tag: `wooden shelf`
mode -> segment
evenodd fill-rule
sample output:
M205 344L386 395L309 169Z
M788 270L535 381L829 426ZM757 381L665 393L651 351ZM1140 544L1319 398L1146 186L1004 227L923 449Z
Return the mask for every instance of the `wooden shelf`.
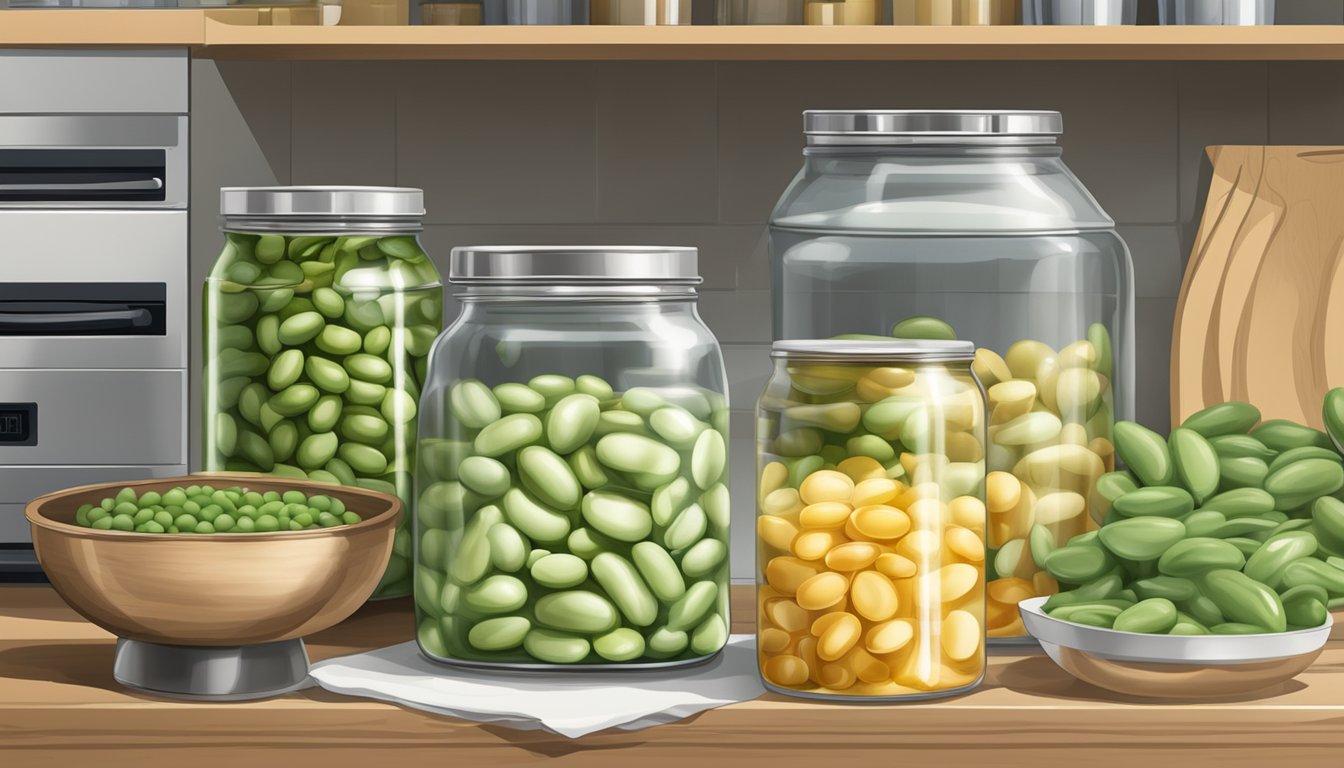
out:
M1344 640L1336 638L1313 667L1294 681L1232 701L1195 705L1165 705L1118 697L1073 680L1037 651L994 652L986 683L972 694L953 699L895 706L840 706L771 695L644 731L606 731L577 740L439 717L314 689L266 701L230 704L176 702L131 694L111 680L114 638L80 619L47 587L0 587L0 750L7 766L76 765L95 759L99 768L148 765L369 767L521 765L551 759L588 768L701 764L792 766L919 764L953 766L1086 764L1101 766L1169 764L1172 757L1220 766L1335 765L1344 747L1344 689L1337 682L1344 665ZM314 660L411 640L414 624L408 600L372 603L342 625L307 640ZM752 590L734 589L734 632L751 631Z
M730 26L658 27L623 26L525 27L354 27L268 26L245 23L249 10L0 10L0 47L175 46L192 48L196 55L214 58L292 60L315 59L632 60L1074 60L1344 60L1344 26L1222 27L884 27Z

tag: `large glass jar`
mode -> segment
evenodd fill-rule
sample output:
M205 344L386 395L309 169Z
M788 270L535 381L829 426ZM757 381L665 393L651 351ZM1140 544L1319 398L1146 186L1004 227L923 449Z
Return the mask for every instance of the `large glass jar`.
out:
M206 470L252 471L374 489L411 500L417 407L429 349L442 326L442 291L439 275L417 240L424 209L421 190L355 187L223 188L220 202L226 243L204 286L204 463ZM408 523L402 523L389 566L373 596L387 597L411 593L411 542Z
M975 369L988 394L989 615L987 629L992 638L1025 637L1015 604L1026 597L1054 593L1059 587L1033 557L1032 536L1061 543L1098 525L1091 498L1096 477L1113 468L1112 422L1133 415L1133 276L1129 255L1110 218L1063 163L1057 141L1063 122L1055 112L1002 112L815 111L805 113L805 164L772 213L770 236L776 338L809 338L853 334L972 340L978 347Z
M977 685L985 671L985 410L983 394L970 367L975 349L969 342L798 340L774 342L775 368L758 408L758 654L763 681L774 691L820 698L909 699L960 693Z
M421 406L415 537L418 643L426 656L455 664L525 668L677 665L707 659L718 653L728 638L729 499L727 465L728 411L724 365L717 341L696 313L697 252L690 248L481 247L453 250L449 281L461 287L462 313L435 344Z

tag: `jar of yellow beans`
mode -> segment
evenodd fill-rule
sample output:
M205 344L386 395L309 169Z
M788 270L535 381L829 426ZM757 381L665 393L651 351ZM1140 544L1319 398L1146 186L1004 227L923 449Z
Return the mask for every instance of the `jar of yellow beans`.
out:
M757 628L760 672L767 687L780 693L822 699L907 700L963 693L979 684L985 671L985 398L972 369L975 349L969 341L795 340L775 342L772 352L775 368L758 406Z

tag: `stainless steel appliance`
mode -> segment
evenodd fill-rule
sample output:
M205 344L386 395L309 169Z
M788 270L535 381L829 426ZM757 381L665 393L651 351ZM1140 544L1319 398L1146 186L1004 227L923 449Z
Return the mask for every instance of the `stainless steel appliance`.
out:
M0 100L0 580L22 580L38 573L22 506L34 496L76 485L186 473L187 466L188 308L188 129L185 55L17 53L0 55L0 81L13 79ZM132 93L144 85L124 78L128 71L149 71L157 81L180 87L180 100L171 89L149 101ZM115 114L116 90L139 109L137 114ZM71 72L79 73L78 85L64 85Z

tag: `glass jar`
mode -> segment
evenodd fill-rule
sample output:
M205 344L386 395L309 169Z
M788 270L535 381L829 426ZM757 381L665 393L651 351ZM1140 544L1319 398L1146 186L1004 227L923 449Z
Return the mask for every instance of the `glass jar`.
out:
M723 25L801 25L805 23L805 0L718 0L716 13L718 24Z
M988 631L992 638L1026 637L1015 608L1020 598L1054 593L1059 587L1032 556L1031 535L1037 523L1059 544L1098 525L1103 506L1091 503L1097 476L1114 469L1112 422L1133 416L1133 276L1129 253L1110 219L1063 162L1056 141L1063 127L1058 112L977 112L823 111L805 113L807 139L804 166L773 211L770 228L775 338L810 338L872 333L910 338L970 339L978 346L976 371L989 396L988 481L990 568Z
M840 26L859 25L874 25L879 23L879 9L876 0L807 0L805 8L805 24L810 25Z
M972 26L995 25L1014 25L1018 23L1019 13L1019 0L892 0L893 21L894 25L967 25Z
M204 286L203 460L206 470L248 471L363 487L410 499L416 440L416 411L430 347L442 326L442 291L439 275L417 240L424 208L421 190L365 187L264 187L221 189L221 208L226 243ZM374 597L405 595L411 592L411 538L404 521L390 563Z
M589 23L589 6L587 0L482 0L483 10L483 23L487 25L585 25Z
M773 343L774 369L758 407L758 655L763 680L773 691L819 698L911 699L954 694L971 689L983 679L985 606L984 399L971 367L975 348L968 342L798 340Z
M1027 25L1069 25L1102 26L1133 25L1137 23L1137 0L1026 0L1023 5L1023 23Z
M592 25L661 25L668 26L692 24L692 3L688 0L657 0L650 2L643 0L590 0L590 16Z
M728 638L729 573L728 410L726 378L720 348L696 311L697 262L693 248L609 247L478 247L453 250L449 280L461 288L462 313L435 344L421 406L420 464L417 476L415 589L419 647L433 659L461 665L530 668L673 666L705 660L719 653Z

